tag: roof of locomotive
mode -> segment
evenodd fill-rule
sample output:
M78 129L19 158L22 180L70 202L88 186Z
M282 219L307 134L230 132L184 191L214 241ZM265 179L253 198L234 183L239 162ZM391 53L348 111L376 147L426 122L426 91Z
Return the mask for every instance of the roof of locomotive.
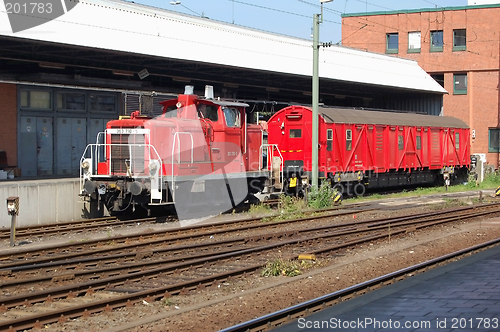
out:
M318 111L326 123L366 124L417 126L432 127L468 128L470 127L462 120L452 117L427 115L411 113L404 113L388 111L381 111L363 110L344 108L320 107ZM303 108L312 111L308 106Z
M229 107L233 106L234 107L249 107L249 104L242 102L227 100L215 99L200 97L196 95L191 95L198 101L203 101L224 107L224 106ZM178 98L174 98L174 99L165 100L160 102L161 105L172 103L178 100Z

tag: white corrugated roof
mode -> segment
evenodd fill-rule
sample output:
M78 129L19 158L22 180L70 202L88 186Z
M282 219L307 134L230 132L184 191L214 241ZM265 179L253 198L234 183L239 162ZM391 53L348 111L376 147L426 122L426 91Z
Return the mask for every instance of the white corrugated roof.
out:
M14 33L12 32L3 2L0 2L0 35L82 46L91 47L177 59L189 60L237 67L308 76L312 76L312 41L274 34L203 18L194 17L162 9L140 5L123 1L101 0L89 0L78 3L74 8L58 18L30 29ZM361 51L338 46L321 49L319 71L322 78L442 93L447 92L425 72L415 61Z

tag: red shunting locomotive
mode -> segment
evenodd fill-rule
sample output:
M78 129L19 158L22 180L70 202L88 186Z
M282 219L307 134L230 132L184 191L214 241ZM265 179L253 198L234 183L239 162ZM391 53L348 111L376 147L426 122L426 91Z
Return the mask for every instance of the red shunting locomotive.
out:
M185 92L176 99L163 101L163 114L153 118L134 113L130 116L108 122L106 130L98 136L98 143L87 146L81 161L81 179L82 195L89 201L92 215L102 214L105 206L111 214L130 213L139 207L148 212L155 209L169 209L174 207L181 218L194 217L193 210L197 211L200 216L220 213L232 209L241 202L264 190L265 183L270 177L270 172L262 163L263 130L260 125L248 123L245 108L248 104L214 99L212 87L206 86L206 98L201 98L194 94L192 86L187 86Z

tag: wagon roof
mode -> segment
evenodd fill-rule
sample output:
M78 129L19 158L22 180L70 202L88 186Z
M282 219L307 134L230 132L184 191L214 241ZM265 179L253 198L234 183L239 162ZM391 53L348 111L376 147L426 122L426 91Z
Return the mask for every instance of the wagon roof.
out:
M381 111L361 110L342 108L337 108L319 107L319 113L323 118L326 123L366 124L375 124L417 126L436 127L469 128L467 124L461 120L453 117L443 116L437 116L409 113L402 113L387 111Z

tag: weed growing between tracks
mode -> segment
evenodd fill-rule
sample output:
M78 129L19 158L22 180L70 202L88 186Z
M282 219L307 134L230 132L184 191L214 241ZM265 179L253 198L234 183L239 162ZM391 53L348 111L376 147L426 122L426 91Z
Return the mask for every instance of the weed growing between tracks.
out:
M317 189L313 188L308 198L308 207L315 209L321 209L330 207L333 205L336 192L336 190L332 189L329 183L325 182Z
M321 262L313 260L296 260L280 258L275 259L267 262L263 268L260 275L263 277L280 276L285 276L292 277L300 275L309 270L315 268L322 266Z
M280 275L293 277L302 274L300 270L300 263L297 261L287 260L280 258L268 262L263 269L260 275L264 277L275 276L280 276Z
M306 217L305 216L304 212L314 210L326 208L330 207L334 205L334 199L336 192L327 184L322 184L319 189L313 189L311 193L309 194L307 202L304 199L292 196L282 195L280 197L280 201L278 205L279 216L266 217L261 220L266 221L275 221ZM260 206L253 206L249 209L251 214L260 213L264 212L264 207Z
M279 215L277 216L266 217L261 220L267 222L271 222L305 217L304 211L308 210L307 203L302 199L295 197L288 196L284 195L280 195L280 202L278 203L278 207Z
M268 205L260 204L253 204L255 205L251 205L248 211L248 214L253 217L269 214L273 212L272 208Z

